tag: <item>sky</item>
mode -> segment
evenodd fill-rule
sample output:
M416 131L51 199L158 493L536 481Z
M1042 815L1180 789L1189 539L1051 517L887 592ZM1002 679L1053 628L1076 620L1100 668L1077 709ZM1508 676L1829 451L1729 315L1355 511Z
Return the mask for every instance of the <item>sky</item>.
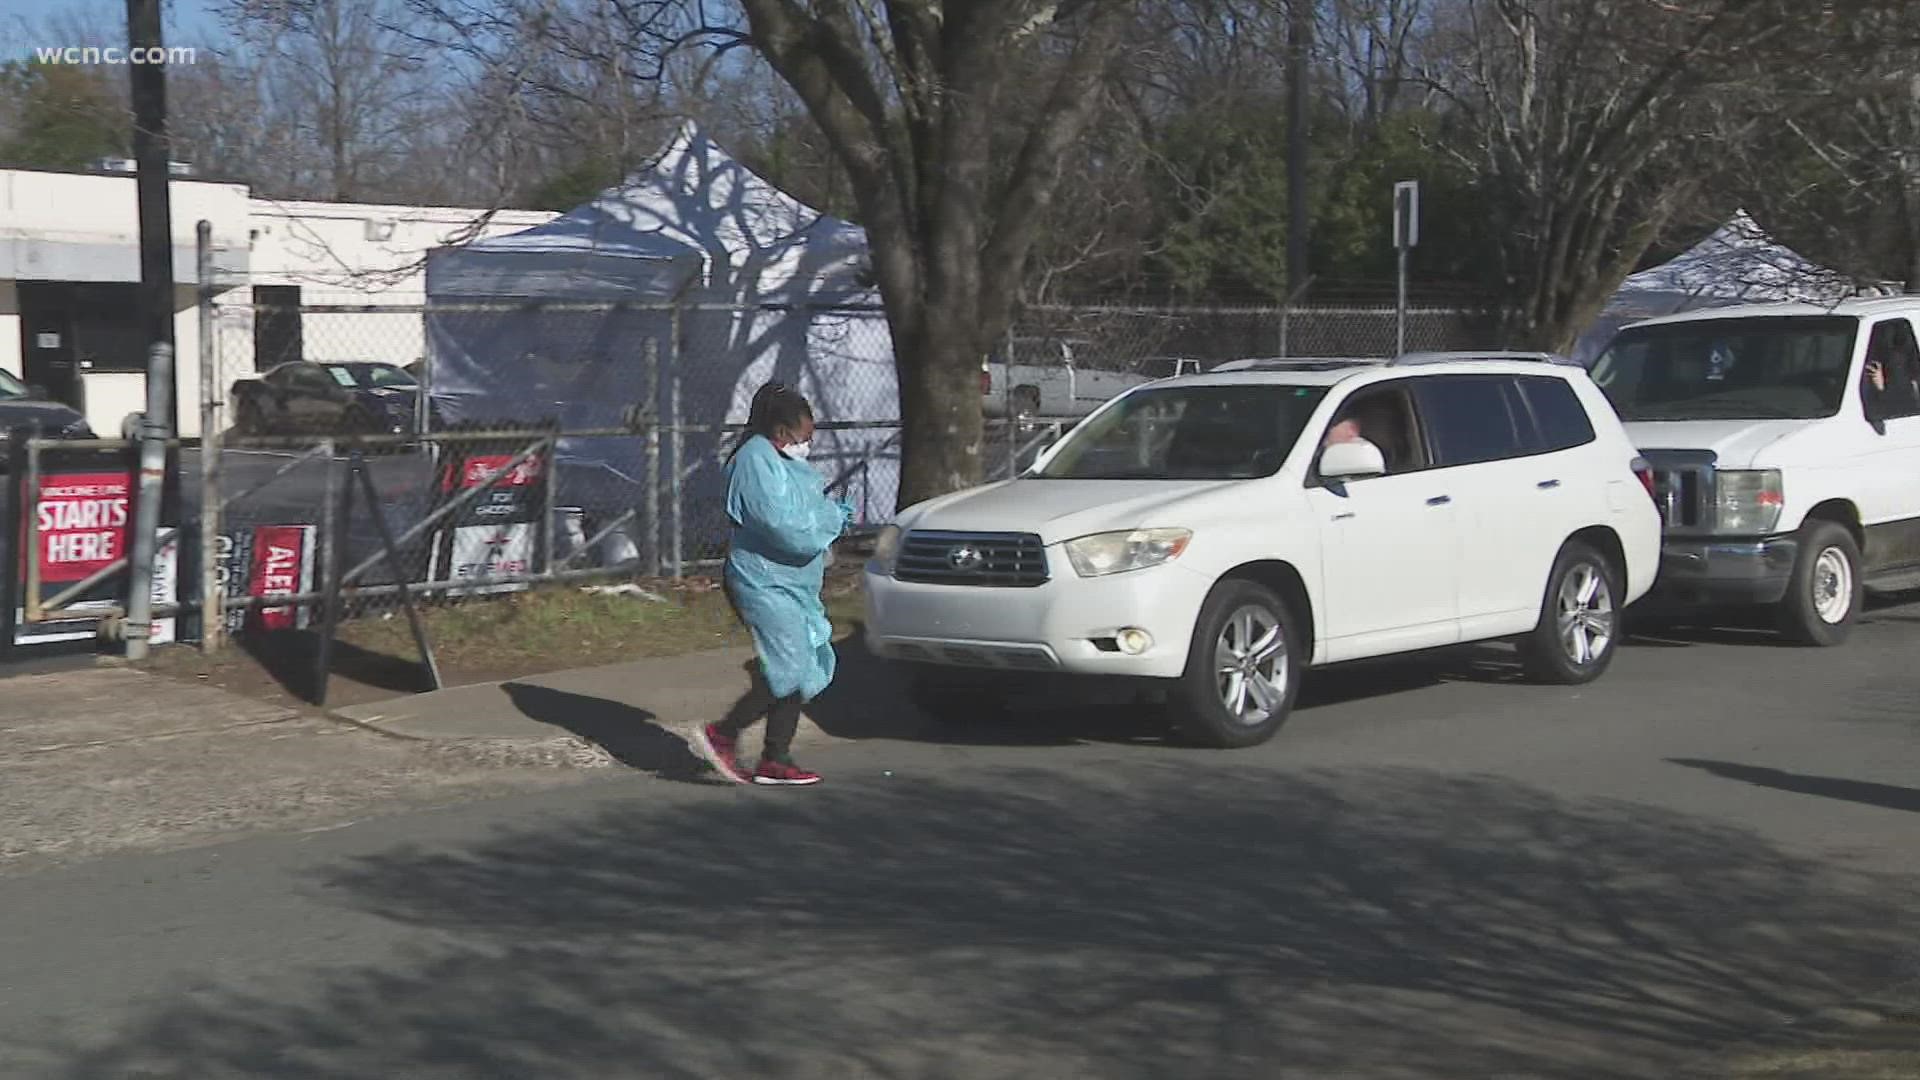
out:
M37 45L104 45L124 44L124 0L0 0L0 38L6 45L0 52L0 59L18 59ZM166 17L165 39L168 44L201 44L220 34L220 28L210 12L211 0L163 0ZM79 42L45 42L24 40L23 28L40 25L61 14L70 12L86 15L89 23L101 26L103 40ZM117 40L109 41L103 38L117 31Z

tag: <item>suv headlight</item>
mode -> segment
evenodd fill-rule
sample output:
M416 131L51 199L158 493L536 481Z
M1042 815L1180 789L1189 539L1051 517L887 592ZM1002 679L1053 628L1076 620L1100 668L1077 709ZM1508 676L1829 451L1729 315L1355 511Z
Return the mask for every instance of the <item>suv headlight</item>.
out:
M868 567L872 572L885 576L891 577L895 569L902 533L898 526L888 525L877 534L873 553L868 562Z
M1164 528L1115 532L1091 535L1068 541L1064 545L1067 556L1077 573L1083 577L1096 577L1157 566L1177 558L1186 548L1192 537L1191 530Z
M1754 535L1771 533L1779 522L1784 502L1780 470L1763 470L1726 470L1715 473L1717 495L1715 525L1716 531L1733 534Z

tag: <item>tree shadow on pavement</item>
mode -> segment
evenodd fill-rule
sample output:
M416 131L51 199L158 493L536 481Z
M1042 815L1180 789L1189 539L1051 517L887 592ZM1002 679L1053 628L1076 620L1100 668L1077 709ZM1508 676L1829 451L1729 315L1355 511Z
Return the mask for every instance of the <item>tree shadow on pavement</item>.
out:
M1240 767L1195 771L1145 760L1085 772L982 770L845 785L796 797L746 797L616 809L451 852L402 847L330 868L314 882L317 894L413 931L413 943L374 965L279 972L274 983L211 987L163 1004L106 1046L43 1046L73 1077L602 1076L982 1077L1339 1077L1528 1076L1619 1078L1678 1075L1682 1061L1905 975L1914 967L1910 885L1796 859L1747 832L1633 804L1567 800L1514 783L1391 769L1283 773Z
M1845 801L1888 809L1920 813L1920 789L1860 781L1787 772L1775 769L1720 761L1685 758L1668 758L1670 763L1707 772L1713 775L1772 789Z
M694 782L714 781L710 768L690 750L684 738L660 726L651 712L602 698L520 683L506 683L502 688L517 709L530 719L564 730L600 747L621 764L665 779Z
M837 642L835 682L807 710L809 717L826 733L845 740L890 739L965 745L1020 746L1068 745L1086 742L1163 745L1173 738L1164 703L1165 687L1027 676L1020 673L982 670L977 677L985 683L1015 686L1012 710L963 724L943 724L924 715L912 703L903 669L873 656L859 631ZM1295 709L1304 711L1419 690L1451 682L1510 683L1520 680L1520 669L1511 648L1475 643L1390 658L1333 665L1307 673Z

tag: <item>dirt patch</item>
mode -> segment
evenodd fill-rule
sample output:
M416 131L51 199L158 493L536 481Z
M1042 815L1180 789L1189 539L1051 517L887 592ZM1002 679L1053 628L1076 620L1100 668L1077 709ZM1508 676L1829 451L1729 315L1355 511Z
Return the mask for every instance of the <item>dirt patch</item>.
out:
M502 681L641 658L677 655L751 643L713 578L689 578L678 580L634 580L616 588L563 586L435 605L422 611L445 686ZM149 669L158 674L211 686L294 709L305 709L316 698L319 634L304 631L247 636L211 658L189 645L156 650ZM405 616L396 611L344 621L337 630L326 702L329 708L367 704L431 689ZM837 629L844 631L859 619L858 567L842 564L830 574L825 596Z

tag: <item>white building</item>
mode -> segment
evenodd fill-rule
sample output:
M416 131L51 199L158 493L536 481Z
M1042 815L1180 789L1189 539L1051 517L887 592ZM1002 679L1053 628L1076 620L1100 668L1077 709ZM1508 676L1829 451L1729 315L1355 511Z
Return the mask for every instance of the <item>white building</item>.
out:
M177 397L181 435L199 434L200 348L196 293L196 223L210 221L217 283L216 358L221 388L269 363L291 358L384 360L405 365L423 355L424 262L428 249L541 225L555 217L551 213L267 200L253 197L243 184L178 179L171 183ZM0 368L82 408L96 432L117 434L126 415L144 409L146 352L137 309L139 265L136 183L131 176L0 169ZM353 307L351 311L300 310L315 307Z

